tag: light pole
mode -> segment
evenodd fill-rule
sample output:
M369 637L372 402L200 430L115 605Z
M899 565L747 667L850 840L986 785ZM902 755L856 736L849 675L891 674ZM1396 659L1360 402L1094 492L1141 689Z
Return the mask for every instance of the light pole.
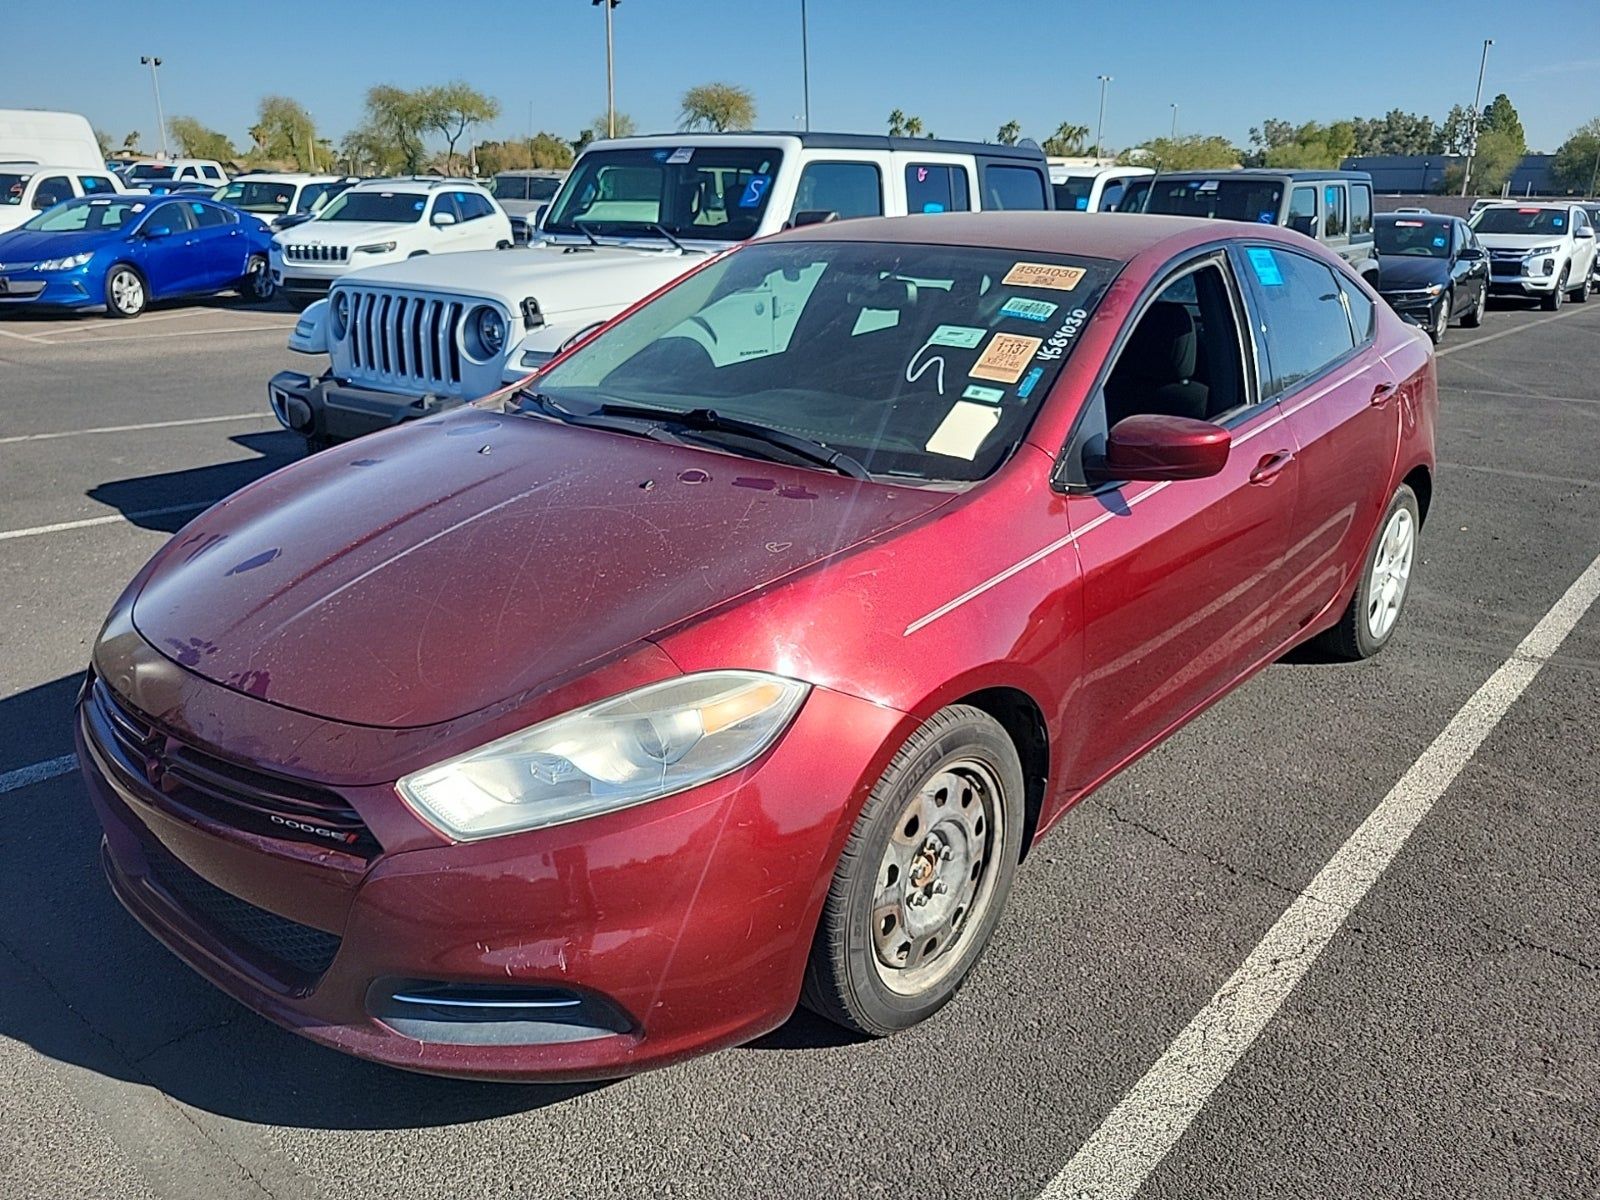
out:
M809 133L810 127L809 68L809 49L807 7L806 0L800 0L801 29L802 39L803 105L803 129Z
M601 7L605 10L606 26L607 100L607 138L614 138L616 133L615 124L614 73L612 12L620 0L592 0L592 5Z
M1179 106L1175 102L1170 105L1172 113L1171 132L1171 140L1176 140L1178 132L1178 122Z
M1431 165L1431 160L1425 159L1423 164L1422 173L1422 178L1420 192L1422 194L1427 194L1428 188L1429 169Z
M167 135L161 103L157 73L157 68L161 65L163 60L159 57L153 56L141 56L140 63L150 67L152 78L152 82L160 132L163 158L169 157Z
M1096 135L1096 160L1101 159L1103 151L1103 133L1107 88L1112 79L1110 75L1100 75L1096 77L1100 83L1100 93L1099 114Z
M1467 194L1475 154L1482 99L1483 84L1489 48L1494 44L1492 39L1484 39L1476 95L1471 117L1468 151L1460 196L1464 198Z

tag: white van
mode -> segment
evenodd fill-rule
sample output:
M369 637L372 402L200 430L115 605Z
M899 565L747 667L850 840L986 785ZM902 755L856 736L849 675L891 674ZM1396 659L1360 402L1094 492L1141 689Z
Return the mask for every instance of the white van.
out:
M87 119L80 114L26 109L0 109L0 162L46 164L102 171L106 168L94 132Z

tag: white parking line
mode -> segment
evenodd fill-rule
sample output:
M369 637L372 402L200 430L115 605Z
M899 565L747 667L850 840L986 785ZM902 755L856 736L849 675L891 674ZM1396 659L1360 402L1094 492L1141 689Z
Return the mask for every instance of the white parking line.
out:
M108 337L91 337L74 340L52 341L42 338L31 339L42 345L62 347L68 346L97 345L114 342L191 336L216 335L245 332L287 331L294 328L294 323L287 324L261 325L241 327L205 328L146 334L133 334Z
M270 412L264 410L254 413L174 420L31 434L0 437L0 444L57 439L84 435L116 433L246 420L264 420L277 424Z
M1295 988L1451 783L1600 595L1600 560L1598 556L1470 699L1300 895L1290 905L1246 959L1041 1193L1040 1200L1130 1200L1175 1144Z
M1456 343L1434 352L1436 357L1444 357L1462 350L1495 341L1542 325L1580 315L1588 309L1573 307L1564 312L1540 318L1532 321L1464 342Z
M15 333L7 330L0 329L0 335L22 341L49 344L44 342L43 338L37 335L28 335Z
M57 758L37 763L5 773L0 775L0 795L8 792L57 777L70 772L76 768L78 761L75 754L68 754Z
M16 539L64 531L118 523L131 523L146 518L200 510L208 507L217 501L204 501L84 519L16 530L0 531L0 541Z

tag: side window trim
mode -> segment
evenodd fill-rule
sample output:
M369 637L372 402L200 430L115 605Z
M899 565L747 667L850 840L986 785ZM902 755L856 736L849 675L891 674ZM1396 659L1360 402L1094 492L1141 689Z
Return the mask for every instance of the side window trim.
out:
M889 214L884 162L877 158L845 158L816 156L803 158L799 164L799 170L796 176L796 204L807 172L814 167L846 166L851 167L869 167L875 174L877 186L878 212L874 215L883 216Z
M1307 388L1325 379L1333 372L1346 365L1368 345L1364 337L1345 352L1326 363L1319 370L1295 380L1286 387L1276 387L1276 371L1269 372L1274 387L1270 395L1263 395L1261 402L1277 403L1287 395ZM1263 247L1276 253L1295 254L1329 270L1334 276L1336 287L1340 281L1340 271L1317 257L1272 243L1259 242L1255 243L1235 243L1232 249L1236 269L1242 282L1246 265L1241 258L1249 247ZM1266 343L1264 317L1256 307L1251 289L1246 285L1245 292L1250 301L1253 340L1257 340L1270 368L1270 348ZM1347 301L1341 287L1339 294L1339 300L1354 341L1355 333ZM1263 393L1267 390L1263 376Z

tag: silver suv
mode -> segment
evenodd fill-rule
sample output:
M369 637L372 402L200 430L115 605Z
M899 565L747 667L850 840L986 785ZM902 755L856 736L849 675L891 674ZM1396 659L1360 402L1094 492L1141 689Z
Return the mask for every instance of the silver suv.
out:
M1253 168L1200 172L1162 173L1153 182L1145 209L1149 213L1225 219L1286 226L1313 238L1343 257L1372 287L1378 287L1379 267L1373 230L1373 194L1371 176L1365 172L1329 170L1282 170Z

